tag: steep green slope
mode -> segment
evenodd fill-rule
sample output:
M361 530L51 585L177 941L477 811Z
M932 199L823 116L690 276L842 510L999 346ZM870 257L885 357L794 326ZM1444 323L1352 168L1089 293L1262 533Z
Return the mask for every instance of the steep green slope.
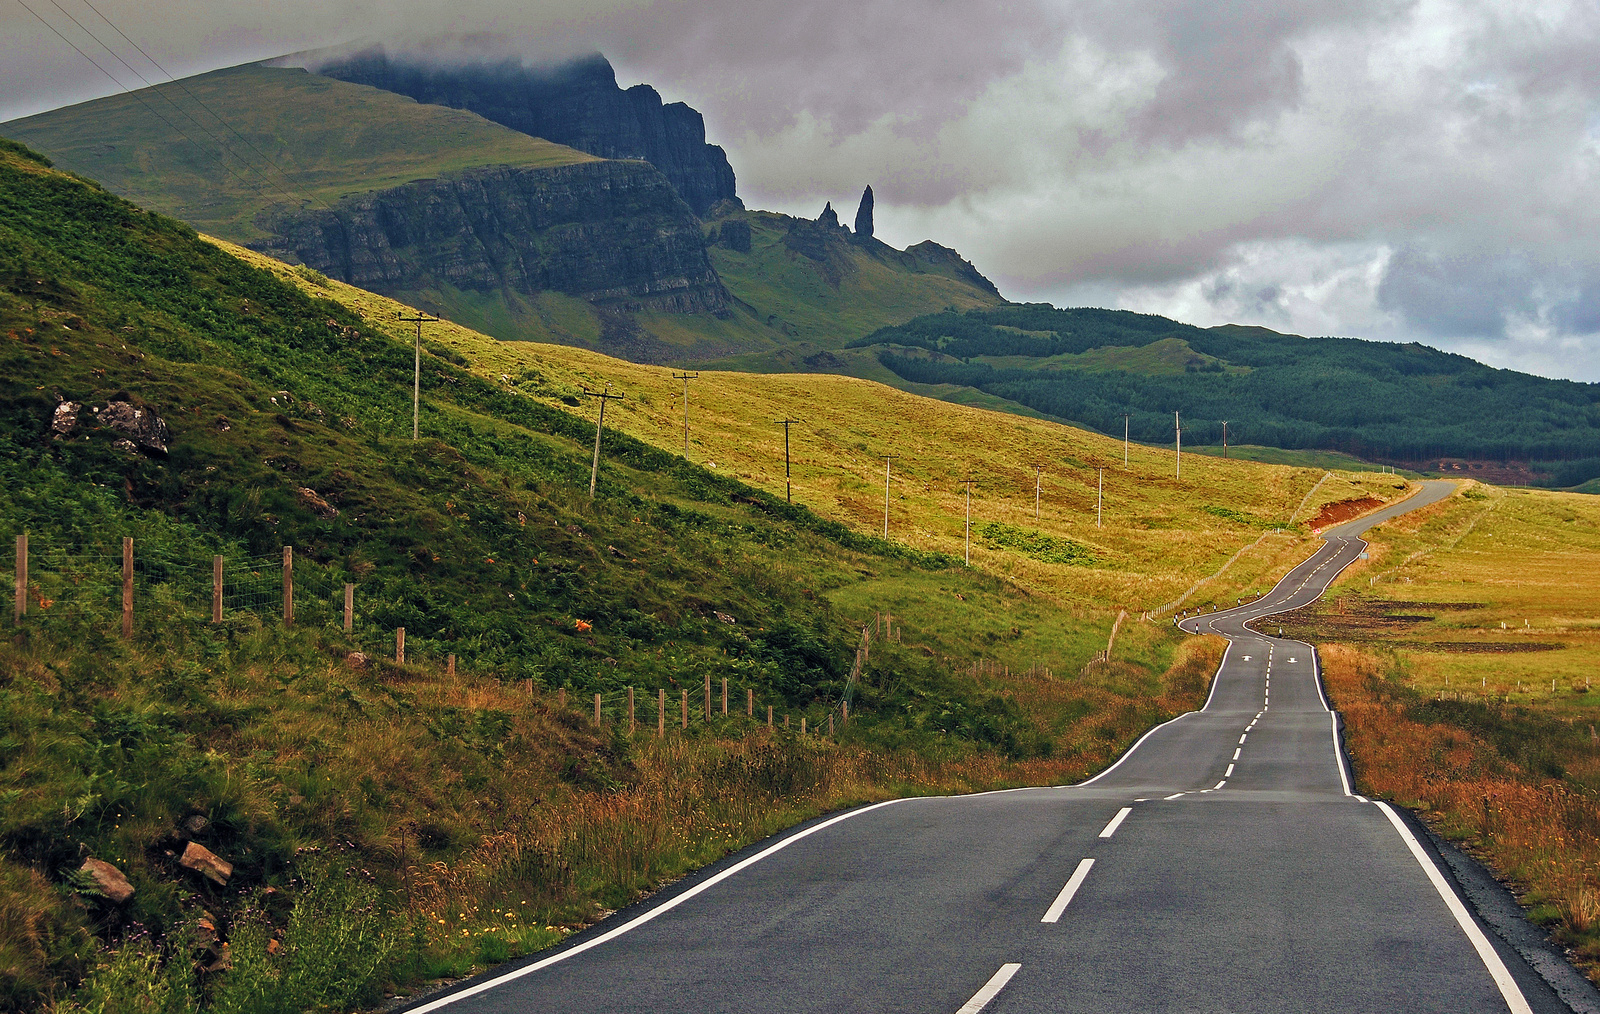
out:
M465 111L421 104L396 94L339 82L296 69L243 65L0 124L0 134L15 137L133 202L181 219L202 230L246 244L268 236L261 214L333 205L345 197L492 165L550 167L596 161L594 156L508 129Z
M1251 327L1200 328L1155 316L1119 311L1028 306L932 315L880 330L852 344L910 383L963 385L1117 435L1128 412L1133 437L1152 442L1171 441L1174 410L1181 413L1187 443L1220 445L1222 422L1227 419L1230 442L1294 449L1322 449L1426 467L1429 459L1452 457L1570 463L1561 469L1561 485L1579 483L1600 467L1600 386L1545 379L1488 366L1426 347L1340 338L1302 338Z
M36 1008L88 974L83 1010L125 1010L166 989L179 1010L201 995L234 1012L357 1004L375 984L454 974L540 946L669 878L822 808L890 793L1076 777L1106 760L1144 726L1200 699L1206 658L1174 655L1165 627L1125 636L1135 657L1071 684L1044 681L1028 701L968 672L967 661L997 643L1050 626L1071 650L1049 664L1076 669L1100 635L1072 613L935 555L880 542L623 435L608 434L597 498L588 498L590 423L462 370L450 349L429 344L423 355L423 440L409 440L412 352L350 312L219 251L179 223L145 212L0 141L0 538L29 535L28 615L0 654L0 1010ZM839 605L873 584L947 605L940 627L881 642L850 683L864 612ZM853 715L838 744L697 715L702 681L729 680L736 712L745 694L816 731L848 691ZM652 733L656 692L695 699L697 722L659 742L622 721L626 687ZM135 540L133 636L118 637L121 539ZM280 546L294 545L297 623L285 630L277 619ZM113 903L81 864L100 859L128 874L133 898ZM198 844L232 863L232 875L207 880L179 861ZM211 558L224 557L227 579L222 623L211 623ZM567 695L604 695L603 724L565 706ZM344 584L355 584L355 629L342 631L337 603ZM389 663L397 626L407 629L405 664Z

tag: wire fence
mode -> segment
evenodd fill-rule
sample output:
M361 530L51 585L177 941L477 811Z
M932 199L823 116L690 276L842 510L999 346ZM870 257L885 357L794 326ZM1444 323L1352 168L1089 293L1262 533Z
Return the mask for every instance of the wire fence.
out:
M400 664L436 666L455 676L456 655L443 653L441 643L413 639L408 658L405 627L380 630L360 620L360 588L341 567L295 556L292 546L273 554L200 556L124 540L120 551L72 552L17 536L9 568L14 573L13 620L15 626L38 626L72 633L95 630L130 637L178 622L329 627L352 633L351 643ZM836 735L848 716L875 636L872 624L863 627L850 673L836 694L797 709L787 700L769 698L767 688L706 676L699 688L625 688L584 695L564 688L538 689L561 706L587 714L601 727L625 726L630 732L679 730L736 721L814 734ZM879 637L892 637L879 618ZM526 679L525 689L534 693L533 679Z

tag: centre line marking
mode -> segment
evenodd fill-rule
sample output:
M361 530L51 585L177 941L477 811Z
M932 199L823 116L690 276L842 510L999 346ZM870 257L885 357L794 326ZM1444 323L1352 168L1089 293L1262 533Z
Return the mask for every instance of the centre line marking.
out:
M1213 787L1213 790L1222 788L1226 783L1226 778L1217 783L1217 785Z
M1238 741L1239 744L1241 745L1245 743L1247 738L1247 732L1246 734L1242 734Z
M1237 761L1242 753L1242 747L1236 749L1232 758L1233 761Z
M1174 800L1186 794L1186 792L1178 792L1163 798L1164 801Z
M1234 772L1235 765L1232 763L1230 763L1225 771L1224 778L1231 777Z
M1093 858L1085 858L1080 862L1071 876L1042 918L1041 923L1056 923L1085 879L1094 863Z
M956 1012L956 1014L978 1014L1004 987L1021 967L1019 963L1004 963L979 991Z
M1131 812L1131 807L1123 807L1119 811L1107 824L1098 837L1104 839L1112 837L1122 823Z

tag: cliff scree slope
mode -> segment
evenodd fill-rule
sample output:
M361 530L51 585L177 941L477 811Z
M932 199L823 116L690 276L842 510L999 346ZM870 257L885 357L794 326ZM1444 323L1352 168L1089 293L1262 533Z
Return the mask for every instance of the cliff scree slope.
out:
M697 215L704 216L718 200L736 200L734 172L721 146L706 143L703 115L682 102L664 104L658 91L644 83L622 90L608 61L597 53L551 68L531 70L513 62L452 67L429 66L374 50L316 67L322 75L402 94L421 102L469 110L487 119L519 131L609 159L644 159L658 168Z

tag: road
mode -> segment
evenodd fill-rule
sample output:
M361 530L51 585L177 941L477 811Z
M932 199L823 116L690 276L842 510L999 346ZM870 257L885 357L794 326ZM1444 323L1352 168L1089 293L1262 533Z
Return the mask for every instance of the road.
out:
M1410 500L1327 532L1321 549L1263 598L1242 608L1185 618L1184 630L1221 633L1231 642L1205 707L1152 730L1112 767L1081 785L893 801L822 818L749 848L604 922L564 945L412 1005L414 1013L507 1014L511 1012L874 1012L1389 1011L1564 1011L1569 1009L1511 947L1483 928L1398 814L1351 793L1334 715L1323 700L1312 646L1256 634L1246 623L1314 600L1363 547L1359 535L1373 524L1449 495L1450 483L1429 483Z

